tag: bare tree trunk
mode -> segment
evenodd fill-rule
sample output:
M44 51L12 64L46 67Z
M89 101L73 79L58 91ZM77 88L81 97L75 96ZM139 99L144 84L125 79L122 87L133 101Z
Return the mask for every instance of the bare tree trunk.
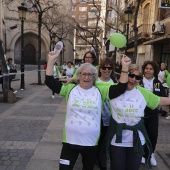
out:
M138 32L137 21L139 8L141 0L138 0L137 5L135 12L134 23L134 39L135 37L134 42L134 53L132 58L130 59L132 59L132 63L136 63L137 56L137 52L138 48L137 49L138 45Z
M38 26L38 45L39 49L38 56L38 85L41 85L42 84L41 79L41 70L40 72L41 68L41 34L42 20L42 13L39 13L38 23L39 21Z
M8 98L9 92L8 94L9 90L9 76L4 76L3 79L3 100L4 102L8 102ZM2 70L3 74L8 74L8 71L6 63L4 56L4 53L2 45L2 41L0 41L0 62L2 65Z

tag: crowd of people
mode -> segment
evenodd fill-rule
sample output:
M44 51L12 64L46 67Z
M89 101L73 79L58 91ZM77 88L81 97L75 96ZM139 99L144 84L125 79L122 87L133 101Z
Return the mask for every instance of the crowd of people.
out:
M67 75L65 79L61 78L54 79L54 62L57 59L61 49L57 51L49 51L45 83L53 92L65 97L67 103L65 123L63 131L63 145L60 157L59 170L72 170L80 153L82 157L83 169L86 170L93 170L95 165L99 166L101 170L107 170L108 160L110 160L110 170L138 170L142 161L147 164L150 169L153 166L157 166L157 164L154 153L156 146L158 134L158 118L159 110L157 106L170 105L170 98L168 98L164 87L158 78L159 69L154 61L146 61L143 65L141 70L139 66L135 64L131 64L130 58L124 55L122 56L121 65L118 63L114 64L112 58L107 57L103 57L98 66L96 57L94 53L90 51L86 52L83 58L83 63L75 69L72 65L68 67L74 68L74 73ZM68 68L66 62L63 70ZM165 77L163 81L167 81Z

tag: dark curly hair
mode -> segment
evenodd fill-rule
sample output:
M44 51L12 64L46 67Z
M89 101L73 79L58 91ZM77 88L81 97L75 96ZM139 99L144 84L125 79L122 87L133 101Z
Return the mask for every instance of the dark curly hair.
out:
M156 62L152 61L145 61L143 65L142 66L142 70L144 75L144 71L148 64L152 66L154 70L154 77L157 78L158 77L159 69L159 68Z
M98 62L97 63L97 58L94 52L90 51L87 51L84 55L83 60L85 64L85 58L86 54L90 53L94 61L93 61L92 65L97 66Z

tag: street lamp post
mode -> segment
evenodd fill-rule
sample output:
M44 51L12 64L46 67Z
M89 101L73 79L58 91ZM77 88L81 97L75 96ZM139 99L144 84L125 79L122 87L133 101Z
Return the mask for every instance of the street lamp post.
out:
M56 37L54 33L51 38L52 45L52 49L51 50L53 51L55 46L56 40L55 42L55 37Z
M127 43L125 49L125 54L127 54L128 46L128 41L129 27L129 23L131 19L132 12L132 8L131 7L127 7L124 12L127 17L127 21L126 34Z
M19 17L19 18L21 21L21 62L20 66L21 70L21 78L20 89L23 90L25 89L24 73L25 66L24 65L24 21L26 18L27 7L26 7L24 3L21 3L21 6L18 7Z
M105 46L107 39L106 34L104 38L103 37L104 43Z

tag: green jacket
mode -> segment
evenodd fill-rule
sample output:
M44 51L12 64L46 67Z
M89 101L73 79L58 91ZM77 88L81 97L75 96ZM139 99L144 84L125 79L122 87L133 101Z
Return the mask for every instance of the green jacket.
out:
M60 79L61 75L61 74L59 70L58 66L55 66L56 70L56 73Z
M163 83L168 82L166 81L169 74L168 70L164 70L165 73L164 76L165 81L164 79Z
M144 121L142 118L141 121L139 123L133 126L129 126L124 123L118 123L112 118L111 118L109 127L103 142L100 153L99 158L102 166L104 167L106 166L105 163L106 163L108 158L107 158L109 151L109 147L112 139L115 134L116 134L116 143L121 143L122 141L122 130L126 129L129 130L133 131L133 147L136 154L142 156L144 155L144 149L142 145L139 137L138 130L140 130L144 136L146 141L146 145L149 151L149 156L147 160L147 163L150 169L152 167L150 163L150 162L152 147L144 125Z

